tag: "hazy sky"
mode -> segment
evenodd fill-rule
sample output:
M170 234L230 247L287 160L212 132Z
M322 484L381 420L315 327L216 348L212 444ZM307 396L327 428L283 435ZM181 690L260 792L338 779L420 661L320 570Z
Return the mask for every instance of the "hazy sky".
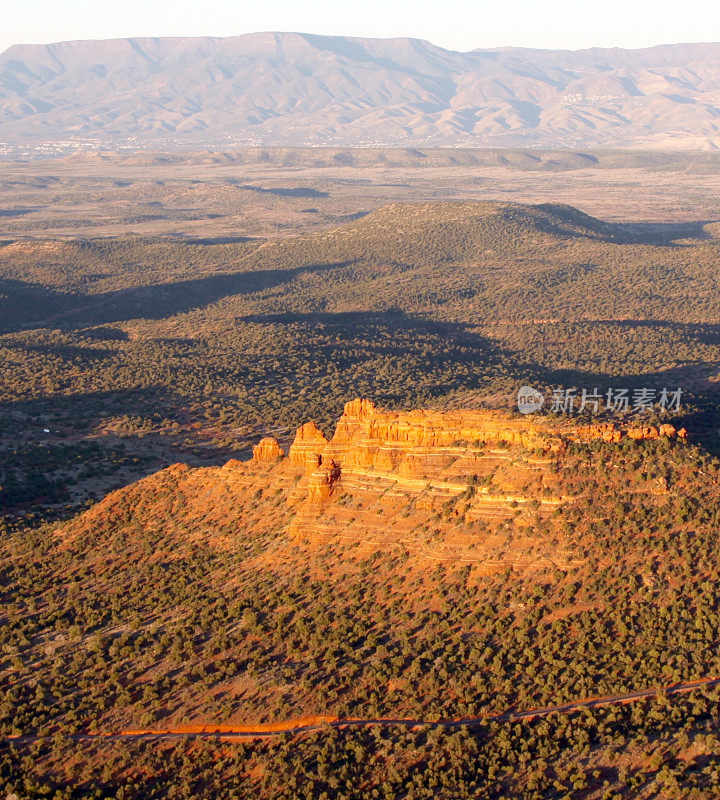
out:
M236 35L247 32L273 30L364 36L408 36L427 39L441 46L458 50L509 45L561 48L600 46L642 47L665 42L720 41L720 3L716 0L551 0L346 0L209 0L124 0L110 4L96 0L0 0L0 52L13 43L42 43L72 39L148 36Z

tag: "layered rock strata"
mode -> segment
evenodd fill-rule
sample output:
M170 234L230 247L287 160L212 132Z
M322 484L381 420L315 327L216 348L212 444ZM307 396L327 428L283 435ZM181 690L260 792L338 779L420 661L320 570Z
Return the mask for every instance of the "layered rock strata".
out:
M489 572L505 569L571 568L578 558L565 544L558 509L575 499L562 495L560 477L579 457L566 451L570 442L684 438L686 433L669 425L634 425L625 428L613 423L582 425L540 417L513 416L496 411L384 411L362 398L347 403L330 440L312 421L300 426L286 456L278 440L267 436L257 444L249 461L231 460L221 468L191 469L185 465L174 465L110 495L57 531L72 545L74 537L115 530L131 523L134 530L161 531L176 555L196 541L224 548L234 548L239 531L274 547L332 541L366 551L399 547L421 560L474 564ZM637 487L659 502L670 492L666 482Z

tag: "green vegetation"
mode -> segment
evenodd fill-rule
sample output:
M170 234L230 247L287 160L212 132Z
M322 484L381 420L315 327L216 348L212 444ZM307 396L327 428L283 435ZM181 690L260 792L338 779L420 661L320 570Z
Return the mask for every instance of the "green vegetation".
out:
M559 491L573 500L536 528L539 536L558 537L578 562L577 568L479 579L469 567L440 566L428 575L401 551L358 560L341 550L294 551L281 531L235 531L231 549L216 548L186 525L179 540L170 519L180 513L170 483L162 489L167 504L153 506L152 518L130 498L81 534L57 539L50 524L9 533L3 558L2 723L5 734L67 734L85 730L114 730L194 719L232 720L290 718L319 712L365 717L402 715L426 718L475 716L630 691L720 674L720 566L716 554L720 462L683 443L631 442L574 446L561 462ZM714 731L718 699L702 695L658 700L657 711L610 709L527 725L496 724L480 734L329 734L292 744L250 746L247 758L269 764L265 785L253 783L260 795L292 797L296 781L308 782L331 797L355 797L345 781L366 780L386 797L405 796L409 766L420 798L441 789L455 796L502 797L503 786L521 798L561 797L606 780L618 797L634 797L642 787L662 785L665 797L692 797L687 788L715 786L716 758L677 757L677 741ZM90 773L50 766L67 750L58 737L39 747L36 775L47 769L86 789ZM159 767L150 753L147 759L170 783L196 780L197 796L212 796L212 781L199 760L180 772ZM358 740L406 753L410 761L352 756ZM630 753L637 747L649 752L648 761L620 771L609 751ZM259 515L284 502L282 496L260 492ZM126 754L108 774L133 772ZM235 775L236 745L227 745L228 770ZM639 486L669 486L667 493L638 492ZM440 763L456 763L456 768L438 775ZM5 762L10 787L19 776ZM229 532L215 526L212 537ZM262 568L252 561L263 553Z
M720 563L717 558L720 465L707 453L717 446L717 378L719 365L717 242L648 240L638 230L603 224L572 209L462 203L383 208L333 232L282 240L198 245L141 237L0 247L0 531L0 733L46 736L34 745L4 743L0 755L0 790L21 797L152 797L503 798L714 798L718 784L717 695L712 692L517 724L494 723L479 731L349 731L251 743L76 744L63 737L83 730L113 730L193 719L257 721L313 714L475 716L628 691L720 674ZM571 553L572 568L485 577L466 567L419 570L404 549L370 555L288 544L282 526L286 495L260 486L238 520L189 523L177 536L187 500L169 481L160 488L169 502L139 504L122 495L113 513L72 538L57 538L56 526L94 498L172 462L220 464L269 431L282 438L311 417L326 429L349 397L366 395L389 407L506 404L522 381L542 387L683 386L686 423L699 446L656 442L572 446L558 471L559 493L571 499L552 517L537 516L534 533ZM451 502L425 526L428 538L453 514Z
M511 725L491 724L479 732L463 729L453 733L431 728L410 732L394 728L365 731L324 732L294 739L230 745L211 742L139 744L74 745L76 763L65 770L73 779L49 795L58 798L85 797L129 799L177 797L210 798L222 797L327 798L358 800L366 798L462 798L538 800L549 798L602 797L614 800L625 797L714 798L720 782L720 745L717 734L718 695L699 694L669 703L665 698L622 708L603 709ZM0 760L0 777L7 789L36 800L53 792L54 784L34 778L21 777L12 751ZM20 761L30 772L38 758L57 764L65 748L61 736L36 745ZM156 777L150 784L145 777L148 773ZM93 768L100 758L105 767Z
M332 232L266 243L180 244L175 240L130 238L7 245L0 250L0 437L0 508L11 509L37 498L60 499L69 476L56 437L38 442L43 427L77 439L104 430L102 441L117 449L118 417L162 420L137 427L132 456L142 465L227 457L270 427L288 432L311 417L327 427L350 396L370 396L390 408L493 401L507 404L519 383L606 388L611 385L683 387L686 414L692 415L693 432L710 447L717 447L716 381L720 352L716 314L720 291L715 266L720 246L714 241L650 244L636 230L602 223L567 207L472 203L388 206ZM76 492L78 502L94 494L82 485ZM31 473L37 488L18 489ZM17 462L17 447L29 454L26 463ZM43 467L31 455L42 446Z

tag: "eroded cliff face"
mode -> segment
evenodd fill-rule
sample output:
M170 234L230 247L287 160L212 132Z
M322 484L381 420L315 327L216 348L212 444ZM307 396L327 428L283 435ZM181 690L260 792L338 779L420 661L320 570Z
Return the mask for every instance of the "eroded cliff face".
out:
M378 410L372 401L359 399L347 403L330 444L330 451L339 455L344 465L389 470L395 469L407 455L429 455L449 447L457 448L459 443L483 447L490 444L520 445L529 449L558 450L563 440L554 437L543 427L521 419L514 419L499 412L473 411L438 412L423 410L396 412Z
M169 537L211 539L217 546L232 547L234 530L253 531L276 542L299 543L315 546L327 541L339 542L356 551L401 547L424 560L474 564L487 571L574 566L579 556L563 548L562 537L552 534L556 510L573 499L561 496L559 475L568 468L566 453L569 442L608 441L685 437L670 425L621 427L612 423L582 425L540 417L515 417L495 411L384 411L365 398L347 403L331 440L311 421L300 427L286 457L278 441L270 437L260 440L248 462L230 461L222 468L191 469L179 464L114 493L62 529L66 536L92 525L112 526L127 518L128 506L138 510L142 526L165 527ZM655 486L638 489L660 499L667 491L667 487Z
M540 417L514 417L501 412L464 410L441 412L424 410L384 411L365 398L348 402L329 442L313 425L302 426L290 450L294 465L303 469L303 476L289 499L295 513L287 530L292 538L313 541L341 538L366 547L386 547L393 544L418 547L439 557L485 561L489 570L508 563L527 564L551 558L534 532L539 521L548 519L565 500L558 491L558 472L568 443L686 436L669 425L621 427L614 423L582 425ZM556 549L551 556L555 563L570 562L572 555Z
M304 469L313 469L319 465L321 454L329 442L313 421L310 421L301 426L298 430L289 451L289 457L292 464Z
M447 475L475 477L488 472L486 462L508 461L523 462L523 469L532 469L531 463L542 464L563 453L569 442L588 442L594 440L618 442L625 438L636 439L685 438L685 430L678 431L671 425L635 425L624 429L612 422L578 426L566 421L550 421L545 418L513 417L502 412L463 410L443 412L425 410L401 411L385 411L377 408L370 399L356 399L346 404L330 442L311 421L300 428L290 449L290 458L293 464L304 468L310 477L308 499L327 499L331 493L314 491L318 482L331 488L337 485L346 486L354 477L368 473L401 483L403 476L425 477ZM505 453L513 450L518 451L511 459Z
M271 462L283 457L285 454L276 439L272 437L264 437L253 449L253 461L260 462Z
M444 412L425 410L401 411L382 411L369 399L356 399L346 404L333 436L329 442L312 422L304 424L298 431L290 452L291 461L299 466L310 464L314 470L324 459L334 461L341 470L366 469L391 472L397 470L411 474L425 464L440 460L449 449L455 456L463 445L470 450L515 446L551 454L562 453L568 441L585 442L596 440L618 442L625 438L636 439L685 438L685 430L676 431L672 425L632 425L625 429L612 422L585 425L528 417L515 418L501 412L463 410Z
M541 462L562 450L564 440L541 427L521 419L515 420L501 413L474 411L443 412L423 411L396 412L379 410L369 399L358 399L347 403L330 442L312 426L303 425L290 450L293 463L304 468L307 475L305 501L307 516L317 515L314 504L326 501L340 493L363 493L368 483L383 484L391 496L423 497L424 508L431 508L457 494L465 492L492 468L507 460L506 451L515 446L546 456ZM507 489L518 482L506 475ZM299 531L304 525L301 519L293 529Z
M579 442L586 442L594 440L600 440L610 442L620 442L625 438L635 440L653 440L665 438L670 439L676 438L685 439L688 432L683 428L677 430L673 425L667 424L654 425L632 424L623 430L618 424L611 422L587 425L573 426L565 426L562 430L562 434L567 440Z

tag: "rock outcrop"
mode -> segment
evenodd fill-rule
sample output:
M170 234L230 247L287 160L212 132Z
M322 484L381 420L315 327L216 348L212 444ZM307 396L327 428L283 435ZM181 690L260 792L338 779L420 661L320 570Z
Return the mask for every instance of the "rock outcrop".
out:
M329 453L344 467L357 467L393 470L408 456L421 457L443 452L444 447L456 449L460 446L520 445L526 448L557 451L563 441L544 426L522 418L516 419L500 412L464 410L447 412L425 410L403 411L384 411L377 408L372 401L357 399L346 404L328 449Z
M612 421L581 426L569 420L552 420L542 417L515 417L498 411L466 410L443 412L428 410L384 411L367 399L356 399L347 403L329 442L312 422L301 426L290 449L290 462L305 473L291 499L296 514L289 528L292 535L312 538L342 532L363 539L386 539L401 536L439 510L452 507L452 513L468 525L480 521L495 528L509 523L528 524L535 515L548 515L563 499L556 496L554 472L549 468L566 450L568 442L607 441L685 437L685 430L677 431L670 425L634 425L624 428ZM405 508L400 519L395 514L391 527L387 520L401 507Z
M517 446L546 453L560 453L567 441L594 441L620 442L623 438L649 439L685 437L686 430L677 431L673 425L632 425L624 429L614 422L583 425L523 417L519 419L497 411L463 410L444 412L425 410L401 411L386 411L379 409L369 399L355 399L345 405L332 438L329 442L313 422L307 423L300 428L290 449L291 462L312 471L317 468L324 458L331 459L340 469L357 468L390 471L400 468L410 472L416 471L411 462L427 462L444 456L449 448L455 455L460 447L483 448Z
M606 422L587 425L582 425L574 427L566 426L563 430L563 436L569 440L583 442L598 440L613 442L619 442L624 438L635 440L652 440L664 438L672 439L676 438L686 439L687 433L683 427L679 431L671 424L649 425L632 424L624 429L614 422Z
M285 455L277 440L272 437L264 437L253 449L253 461L275 461Z
M627 437L636 440L648 440L664 438L686 438L687 433L685 429L676 430L674 426L667 424L662 424L658 426L649 425L629 427L627 431Z
M293 537L315 539L338 534L364 542L379 544L402 540L439 511L453 505L452 515L464 525L483 524L502 525L532 503L533 513L549 514L559 502L552 492L553 481L545 468L564 448L564 439L540 422L489 411L384 411L365 398L347 403L329 442L311 422L301 426L290 449L290 463L305 472L290 500L295 514L288 530ZM534 455L537 464L509 455L512 447Z
M312 504L316 504L321 503L330 499L335 484L340 477L341 473L340 467L332 458L327 455L322 455L320 464L310 474L308 482L307 501Z
M112 494L60 529L69 543L75 536L96 535L98 530L112 531L134 518L135 529L162 530L169 554L177 554L197 540L230 549L239 530L280 544L314 546L328 539L371 551L399 546L430 563L440 560L478 565L481 570L571 568L577 557L563 548L562 530L555 527L556 511L574 499L563 495L561 475L583 456L567 450L570 442L684 438L687 433L670 425L634 425L624 428L614 423L583 425L541 417L513 416L496 411L388 411L377 408L370 400L348 402L330 441L312 421L299 428L286 458L278 441L268 436L257 444L249 461L230 460L221 468L192 469L183 464L174 465ZM665 480L638 482L636 489L661 503L673 489Z
M289 451L289 457L292 464L310 472L320 465L322 453L328 444L328 440L312 420L301 426L298 430Z

